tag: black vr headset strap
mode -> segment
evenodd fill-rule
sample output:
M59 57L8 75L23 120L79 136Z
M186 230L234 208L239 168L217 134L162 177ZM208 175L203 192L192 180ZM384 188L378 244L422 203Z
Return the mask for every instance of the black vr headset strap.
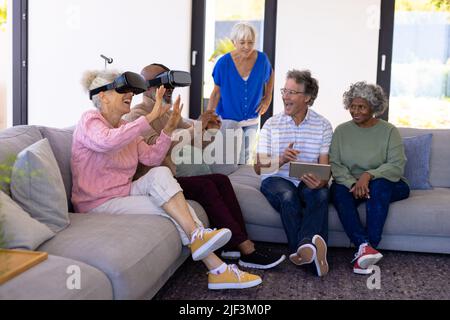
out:
M92 90L90 92L90 100L92 100L92 97L100 93L101 92L113 89L115 88L115 82L108 84Z

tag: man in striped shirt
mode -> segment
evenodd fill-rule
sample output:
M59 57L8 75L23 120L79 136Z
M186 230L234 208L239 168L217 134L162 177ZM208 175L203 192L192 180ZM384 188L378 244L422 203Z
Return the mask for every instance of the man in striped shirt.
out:
M312 77L310 71L306 70L302 71L293 70L288 72L285 87L281 89L284 106L284 112L274 116L267 121L261 131L257 151L257 162L254 167L257 174L261 175L262 182L261 191L270 203L281 215L282 222L287 235L290 253L290 260L297 265L314 264L318 275L323 276L328 273L327 250L326 242L328 231L328 181L321 180L313 174L307 174L298 179L289 177L289 162L295 161L324 164L329 164L329 150L333 133L330 122L322 116L310 109L317 97L319 88L317 80Z

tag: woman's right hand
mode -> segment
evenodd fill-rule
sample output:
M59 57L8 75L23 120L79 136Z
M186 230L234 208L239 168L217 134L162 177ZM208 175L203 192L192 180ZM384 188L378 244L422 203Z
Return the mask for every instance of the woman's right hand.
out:
M149 113L146 117L148 121L150 124L154 121L162 116L169 111L171 106L168 104L163 105L163 98L166 91L167 90L163 87L165 86L161 86L157 89L156 94L156 99L155 104L151 113Z
M184 105L182 103L180 107L181 100L180 96L178 96L173 106L173 109L169 119L166 125L163 130L166 134L170 136L177 128L179 123L181 119L181 113L183 109Z

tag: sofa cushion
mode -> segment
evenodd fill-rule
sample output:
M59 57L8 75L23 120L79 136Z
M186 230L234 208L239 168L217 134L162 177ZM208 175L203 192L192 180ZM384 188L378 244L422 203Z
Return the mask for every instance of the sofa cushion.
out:
M71 201L72 184L71 161L72 146L73 134L73 128L65 129L59 129L44 127L38 127L43 137L48 139L49 142L60 170L65 189L69 212L73 212L73 207Z
M4 191L7 195L11 196L10 190L9 181L16 156L24 149L29 146L42 139L42 135L37 128L30 126L20 126L2 130L0 133L0 177L7 177L7 181L2 181L0 178L0 189Z
M50 254L62 256L86 263L102 271L107 275L113 286L114 299L139 299L145 295L147 291L172 265L180 256L182 247L179 234L175 226L169 219L154 215L132 215L86 214L70 214L71 225L38 249ZM193 202L189 202L193 207L202 222L207 224L203 210Z
M8 249L16 249L33 250L47 240L53 237L54 233L47 226L32 218L17 204L8 196L0 190L0 247Z
M446 188L435 188L432 190L412 190L409 198L399 201L390 204L388 216L382 234L409 236L423 236L446 237L450 237L450 212L448 208L450 205L450 189ZM366 214L365 205L361 204L358 208L361 221L365 226L366 222ZM342 226L339 221L337 231L343 230ZM330 212L337 214L334 208L330 207Z
M204 150L208 150L214 147L217 153L214 157L219 158L220 163L211 164L210 167L212 172L216 174L221 174L228 175L234 172L238 169L242 144L242 139L237 138L243 136L243 131L238 122L231 120L222 120L222 125L220 131L215 135L214 142ZM229 153L232 149L232 154Z
M186 177L206 175L211 174L212 172L209 166L202 161L202 163L195 163L195 159L203 159L203 154L201 149L191 145L187 145L182 148L179 157L178 161L182 161L182 163L176 165L176 177Z
M429 181L430 163L432 134L419 135L421 136L407 137L403 138L405 153L407 160L404 172L404 175L408 181L411 189L426 190L433 189Z
M229 175L230 181L234 183L237 183L245 185L250 186L258 190L260 190L261 182L261 177L257 175L254 171L253 167L248 165L241 165L236 171Z
M430 184L434 187L444 187L450 188L450 166L448 165L450 160L450 148L448 147L450 139L450 130L426 129L398 128L402 137L416 136L430 133L433 134L432 142L430 166Z
M0 300L111 300L113 296L112 288L111 284L106 275L97 269L82 262L56 256L49 255L47 260L40 263L8 281L1 286L0 293ZM76 266L80 268L80 274L81 288L73 290L67 289L67 281L72 274L67 272L70 266Z
M246 223L260 225L283 228L280 215L270 204L260 191L250 186L232 182L232 185L240 205Z
M441 237L439 236L450 237L450 210L448 209L450 205L450 189L442 188L436 188L433 190L412 190L409 198L404 200L391 203L387 220L384 229L384 233L388 234L405 235L419 235Z
M11 188L12 198L26 211L34 218L48 226L52 231L57 232L65 228L69 223L67 199L62 178L52 151L47 139L42 139L20 152L14 165L11 181Z

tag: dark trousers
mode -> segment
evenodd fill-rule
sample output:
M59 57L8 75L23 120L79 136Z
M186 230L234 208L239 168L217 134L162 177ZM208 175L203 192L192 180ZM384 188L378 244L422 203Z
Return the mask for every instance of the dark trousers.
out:
M311 241L314 235L319 234L327 241L328 231L328 215L329 193L328 188L314 189L309 189L304 183L300 183L297 188L293 182L280 177L270 177L262 181L261 187L261 191L275 210L281 214L281 219L288 239L289 249L291 253L296 252L301 242L305 240Z
M381 240L384 225L387 218L390 203L404 199L409 197L410 190L408 185L403 180L395 183L384 179L377 179L369 182L370 195L370 199L355 199L347 187L333 182L331 189L331 199L338 213L341 222L346 233L352 242L357 247L363 243L369 243L372 247L376 248ZM366 202L366 228L364 228L360 220L357 208L362 202Z
M222 228L227 228L231 230L232 236L230 240L223 249L236 249L236 246L249 239L245 227L245 223L243 218L241 209L230 181L226 175L218 174L188 177L180 177L176 178L178 182L183 190L186 199L198 202L204 209L210 221L211 227Z

